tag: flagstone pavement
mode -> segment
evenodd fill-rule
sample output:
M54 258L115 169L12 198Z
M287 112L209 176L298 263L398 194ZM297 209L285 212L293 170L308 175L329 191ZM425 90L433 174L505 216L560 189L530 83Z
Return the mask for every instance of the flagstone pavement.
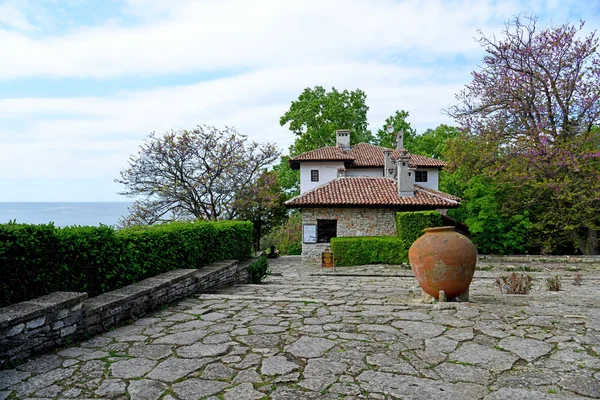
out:
M12 369L0 371L0 400L16 398L73 399L89 398L150 399L218 399L235 400L258 399L545 399L552 400L600 398L600 268L597 263L576 267L536 268L533 292L528 295L502 295L495 284L495 276L506 273L504 267L488 263L490 271L477 271L471 289L471 303L421 304L420 290L410 270L397 266L344 267L331 272L301 262L298 257L284 257L270 262L273 273L263 285L238 285L219 292L192 296L122 327L31 360ZM551 273L562 276L563 291L547 292L544 282ZM582 276L581 286L572 283L576 273Z

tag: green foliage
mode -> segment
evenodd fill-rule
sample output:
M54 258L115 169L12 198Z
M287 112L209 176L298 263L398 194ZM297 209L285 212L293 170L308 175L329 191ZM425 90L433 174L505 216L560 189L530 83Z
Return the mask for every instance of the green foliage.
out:
M59 268L54 257L60 250L61 245L55 234L56 229L53 224L37 225L25 225L12 223L0 225L0 280L0 306L4 306L17 301L33 298L39 293L43 294L50 293L53 286L54 276Z
M290 156L282 156L279 164L273 166L273 171L277 173L279 184L282 191L290 198L294 197L300 194L300 170L292 170L288 162Z
M263 256L253 263L249 265L248 270L250 276L250 280L252 284L257 284L261 283L263 279L267 277L270 273L270 270L268 268L268 261L266 256Z
M266 235L276 227L281 225L287 219L287 208L283 205L287 198L286 194L280 189L278 173L272 171L263 171L255 183L249 186L244 192L239 195L234 203L234 207L238 216L236 219L249 221L253 223L254 231L254 242L255 250L259 252L261 238Z
M334 145L336 141L335 133L336 129L350 129L351 143L372 142L372 133L368 130L367 115L366 94L358 89L352 91L344 90L340 92L334 86L329 93L322 86L316 86L312 89L307 87L296 100L292 102L289 109L280 119L281 126L289 124L289 130L297 136L293 144L290 148L290 155L295 156L321 147ZM277 173L283 191L291 197L299 194L299 171L292 170L288 164L289 156L280 158L280 163L273 168Z
M334 254L334 266L347 266L373 264L400 264L408 262L408 248L400 238L393 236L364 236L360 237L339 237L331 239L331 247Z
M280 255L300 255L302 252L302 237L301 214L297 211L293 211L286 222L277 228L264 240L263 245L266 247L273 245L278 249Z
M80 226L57 228L52 225L36 225L9 223L0 226L0 307L41 296L56 291L84 291L92 296L121 287L170 270L181 268L200 268L206 264L225 259L248 259L252 253L252 224L248 222L220 221L216 222L177 222L147 227L135 227L117 231L107 226Z
M435 211L420 211L416 212L400 212L396 213L396 224L398 237L405 243L408 249L418 238L424 234L424 229L427 228L442 226L441 214Z
M438 159L443 159L446 151L446 144L447 140L457 137L460 133L459 129L455 127L441 124L434 129L427 129L423 134L417 135L411 135L405 143L405 147L411 154L417 154Z
M460 208L449 210L448 215L467 225L471 234L471 239L481 254L519 254L528 253L531 246L528 240L533 234L533 225L531 221L530 210L526 209L519 211L505 209L503 205L513 199L516 195L513 188L509 185L502 185L482 175L478 175L470 179L463 188L462 197L463 201Z
M416 130L412 128L407 119L410 113L404 110L400 111L396 110L394 115L387 118L386 119L382 129L378 129L374 142L375 144L383 147L394 148L394 145L396 132L400 131L404 132L404 146L408 149L407 145L416 134ZM391 124L394 128L394 133L388 133L387 128Z
M468 181L474 175L485 175L511 187L512 196L501 204L508 214L529 210L535 231L531 240L546 252L563 252L565 247L576 245L583 254L600 255L600 196L600 132L597 125L600 118L600 106L598 91L600 84L600 67L599 39L594 32L584 36L584 24L549 25L540 29L535 16L517 16L507 24L501 36L485 36L482 32L476 40L486 51L479 69L472 73L472 80L456 97L458 103L447 111L461 126L462 132L452 146L449 170L459 169Z
M297 155L318 148L335 144L335 129L350 129L351 143L368 142L372 141L372 135L368 129L367 116L366 94L358 89L350 92L346 90L340 91L333 87L329 93L322 86L315 86L314 90L307 87L300 95L297 100L292 102L289 109L280 119L280 125L289 124L289 129L298 137L290 149L290 155Z

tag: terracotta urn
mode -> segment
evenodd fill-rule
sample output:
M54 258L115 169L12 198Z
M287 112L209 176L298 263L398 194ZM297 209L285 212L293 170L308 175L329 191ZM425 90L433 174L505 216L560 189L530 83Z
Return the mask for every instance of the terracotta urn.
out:
M444 291L448 300L458 297L467 291L474 275L477 257L476 248L468 238L456 232L454 226L430 228L424 230L425 234L416 240L410 248L408 255L411 266L417 280L423 291L437 299L439 298L440 289Z

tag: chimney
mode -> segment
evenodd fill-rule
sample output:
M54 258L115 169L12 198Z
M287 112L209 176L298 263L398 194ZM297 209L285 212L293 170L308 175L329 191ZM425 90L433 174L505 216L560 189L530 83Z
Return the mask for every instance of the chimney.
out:
M341 146L342 150L349 150L350 148L350 130L348 129L339 129L341 130L336 130L336 145L337 145Z
M400 156L396 162L397 166L398 188L398 192L399 196L405 196L410 197L415 196L414 181L414 174L415 170L409 167L410 156L407 150L402 150Z
M394 178L395 176L396 168L392 159L392 150L385 150L383 151L384 157L384 177L389 178Z
M346 175L346 169L342 167L337 169L337 178L345 177Z
M403 144L404 132L400 131L397 131L395 137L395 141L394 143L396 147L396 150L402 150L404 149Z

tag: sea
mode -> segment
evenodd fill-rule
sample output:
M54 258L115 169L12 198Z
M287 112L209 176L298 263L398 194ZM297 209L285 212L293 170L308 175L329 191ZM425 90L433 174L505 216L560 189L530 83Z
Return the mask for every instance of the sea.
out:
M43 224L53 222L55 226L60 227L77 225L98 226L99 224L117 226L120 218L128 214L128 207L133 203L129 202L0 202L0 223L6 223L14 219L18 223Z

